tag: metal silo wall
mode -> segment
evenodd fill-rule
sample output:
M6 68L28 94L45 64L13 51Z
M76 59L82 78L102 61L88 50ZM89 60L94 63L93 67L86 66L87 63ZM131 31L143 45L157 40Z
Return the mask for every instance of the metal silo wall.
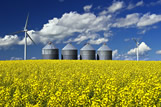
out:
M62 53L61 59L70 60L77 60L77 50L62 50L62 51L61 55Z
M97 51L97 60L112 60L112 51Z
M80 60L95 60L95 50L80 50Z
M43 49L42 51L42 55L43 59L59 59L59 50L57 49Z

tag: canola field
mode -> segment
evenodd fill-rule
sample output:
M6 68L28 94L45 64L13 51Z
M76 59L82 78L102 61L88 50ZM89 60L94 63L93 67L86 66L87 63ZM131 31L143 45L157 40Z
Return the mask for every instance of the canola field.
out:
M116 107L129 106L127 107L146 106L161 107L161 62L159 61L121 61L91 61L69 60L71 61L63 60L29 60L27 61L0 61L0 107L56 107L80 107Z

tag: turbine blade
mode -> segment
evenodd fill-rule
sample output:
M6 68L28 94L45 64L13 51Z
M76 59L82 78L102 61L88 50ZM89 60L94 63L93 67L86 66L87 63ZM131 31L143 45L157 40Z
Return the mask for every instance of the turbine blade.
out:
M28 13L27 17L24 29L28 29L27 28L28 21L29 15Z
M7 35L13 35L24 32L23 30L21 31L14 32L10 34Z
M36 45L36 44L33 40L29 35L26 31L26 33L27 35L34 44Z

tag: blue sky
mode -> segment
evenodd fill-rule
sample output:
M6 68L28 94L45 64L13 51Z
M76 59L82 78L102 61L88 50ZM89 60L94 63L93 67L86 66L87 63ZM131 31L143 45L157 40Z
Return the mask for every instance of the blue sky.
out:
M41 51L44 46L51 40L60 51L69 42L73 44L78 50L87 42L91 44L96 50L105 42L113 51L113 60L136 60L136 46L132 38L140 38L139 51L141 61L142 60L161 60L161 7L161 0L118 0L64 0L23 0L1 0L0 3L0 60L6 60L23 59L24 50L24 32L17 35L8 35L11 33L16 31L23 30L25 24L26 18L28 13L30 13L28 27L28 32L33 39L37 44L37 46L33 45L29 39L28 41L27 58L30 59L34 58L38 59L42 59Z

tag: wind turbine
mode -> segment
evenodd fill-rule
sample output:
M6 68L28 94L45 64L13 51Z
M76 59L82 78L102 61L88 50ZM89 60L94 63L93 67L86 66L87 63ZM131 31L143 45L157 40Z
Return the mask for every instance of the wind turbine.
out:
M29 14L28 13L25 25L24 30L18 31L11 34L11 35L20 33L24 32L25 34L25 38L24 51L24 60L28 59L27 58L27 37L29 37L32 42L36 45L36 44L28 33L27 27L28 23Z
M133 38L131 39L134 40L135 44L136 42L137 54L136 53L137 56L137 61L139 61L139 39Z

